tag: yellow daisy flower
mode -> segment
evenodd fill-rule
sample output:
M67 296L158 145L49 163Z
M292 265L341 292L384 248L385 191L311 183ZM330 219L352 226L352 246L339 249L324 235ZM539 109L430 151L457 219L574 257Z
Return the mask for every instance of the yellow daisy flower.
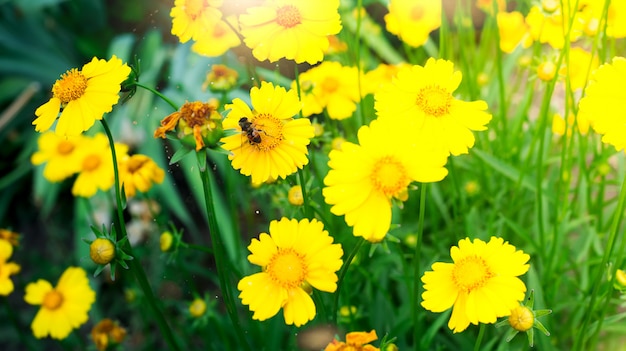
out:
M205 29L199 33L195 39L195 43L191 47L192 51L204 56L211 57L215 57L220 56L227 52L230 48L237 47L241 42L238 35L234 32L229 24L225 22L234 23L232 27L237 27L236 18L233 17L225 20L218 20L205 24Z
M207 28L221 20L222 14L218 8L222 5L223 0L175 0L174 5L170 12L170 17L172 17L172 28L171 33L179 38L181 43L185 43L191 39L196 40Z
M391 33L396 35L404 42L413 47L418 47L423 45L427 42L430 33L441 26L442 2L429 0L390 0L389 5L389 12L384 18L386 25L386 29Z
M492 115L486 112L487 106L486 102L481 100L470 102L455 99L453 93L459 85L462 79L462 73L454 70L453 63L446 60L429 58L424 67L417 65L400 70L396 79L382 91L375 95L375 108L380 119L408 117L417 121L418 128L434 142L448 150L453 155L465 154L474 145L475 139L471 131L487 130L486 124L492 119Z
M368 345L369 343L378 339L375 329L368 332L351 332L346 334L346 341L342 342L335 339L329 344L325 347L324 351L348 351L346 350L355 351L380 351L380 349L371 345Z
M326 203L332 205L331 212L336 215L345 215L345 220L348 225L353 227L353 234L372 242L379 242L384 238L390 227L392 216L392 198L405 202L408 197L408 186L412 181L427 182L441 181L448 173L444 166L447 160L447 152L443 149L433 148L428 137L417 132L414 123L410 120L374 120L369 126L362 126L358 132L359 145L344 141L340 150L331 150L328 163L330 170L324 180L325 187L322 191Z
M523 48L527 48L531 46L533 42L532 36L530 34L528 25L525 23L523 15L519 12L516 11L512 12L498 12L497 17L497 22L500 40L499 45L501 50L506 53L511 53L521 44Z
M80 170L81 155L78 150L86 139L80 135L72 137L64 137L52 132L47 132L40 135L38 139L38 150L31 156L31 162L35 165L46 163L43 173L44 178L51 182L58 182L74 174Z
M584 97L580 100L579 107L578 117L588 120L594 131L602 135L602 142L612 145L619 151L626 149L626 116L624 104L626 97L626 92L623 88L623 84L626 79L626 58L620 57L614 57L612 62L601 65L594 73L590 82L585 91Z
M49 282L41 279L26 286L26 294L24 298L29 305L42 305L30 326L36 338L50 337L61 340L66 338L74 328L78 328L88 320L88 313L95 299L95 293L90 287L86 272L81 267L68 267L59 279L57 286L53 288Z
M104 114L111 111L113 106L118 102L121 83L125 81L130 73L131 69L114 55L109 61L93 58L91 62L84 65L80 71L74 68L63 74L60 79L55 82L52 88L53 97L34 112L37 117L32 123L36 131L44 132L50 129L59 115L55 131L62 136L76 136L87 130L94 124L95 120L101 120Z
M326 107L329 118L339 120L351 117L356 108L356 104L360 99L358 85L358 71L356 67L349 67L343 66L338 62L325 61L318 65L301 74L299 78L300 82L303 115L306 117L316 114L320 114ZM292 84L292 89L297 89L295 80Z
M490 241L487 243L477 238L473 242L468 238L460 240L457 246L453 246L450 251L451 257L454 263L435 262L432 266L432 271L427 271L421 279L424 284L423 300L421 304L425 309L434 312L442 312L453 306L452 314L447 326L456 333L465 330L471 323L475 325L479 323L495 323L497 318L510 315L511 311L516 308L525 296L526 286L518 277L528 271L529 267L527 263L530 257L501 238L491 237Z
M529 26L531 35L536 42L547 43L555 49L559 49L563 48L567 31L566 26L570 24L568 6L563 10L558 2L551 1L557 6L550 12L536 5L532 7L526 18L526 22ZM569 38L570 42L576 41L583 33L583 23L580 13L577 12L573 15L576 17L572 24Z
M338 10L340 0L303 1L299 0L267 0L262 5L249 8L246 14L242 14L239 19L244 42L252 51L253 56L260 61L268 59L271 63L284 58L300 63L305 62L312 64L322 61L329 44L328 36L339 33L342 27Z
M84 152L82 152L80 171L72 187L72 194L76 196L89 197L95 195L98 190L106 191L112 187L114 183L114 171L111 153L107 137L103 133L99 133L91 139L86 140L84 144ZM127 152L128 148L125 144L116 144L116 154L117 158L122 159Z
M0 296L6 296L10 294L14 289L14 285L10 277L10 276L14 274L19 273L21 267L17 264L13 262L8 262L13 252L13 248L12 244L8 241L0 238Z
M316 312L315 304L310 296L312 288L333 293L337 287L336 283L338 279L336 272L341 268L343 251L340 244L333 244L333 239L323 227L323 224L315 219L311 220L305 219L299 220L283 218L279 221L270 222L269 233L261 233L258 239L253 239L248 248L252 254L247 257L250 262L262 267L263 271L240 279L237 287L241 292L239 296L244 305L248 305L253 314L253 319L262 321L275 316L282 307L283 309L285 324L300 326L315 318Z
M242 174L252 177L252 182L257 184L271 179L284 178L302 168L308 163L308 153L307 146L314 135L314 131L309 119L303 118L293 119L300 109L300 104L297 94L294 90L286 91L286 89L263 81L260 88L254 86L250 92L252 110L239 98L233 100L233 103L225 106L230 111L223 122L224 129L234 129L240 132L220 139L223 143L222 148L231 152L229 156L234 169L239 170Z
M125 155L121 157L118 163L119 168L120 184L123 184L126 197L134 197L137 191L144 193L148 191L152 186L153 182L159 184L163 182L165 174L164 170L159 167L151 158L145 155L136 154L131 156Z
M409 63L402 63L393 65L389 64L381 63L374 69L367 72L362 80L363 85L362 90L362 95L364 96L368 94L374 94L380 91L386 85L391 84L393 78L397 76L397 74L402 67L410 67Z

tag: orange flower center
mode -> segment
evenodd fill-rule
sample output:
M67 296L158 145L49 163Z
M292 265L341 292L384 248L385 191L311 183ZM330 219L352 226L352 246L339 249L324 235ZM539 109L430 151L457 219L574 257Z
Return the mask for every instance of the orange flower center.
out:
M82 167L83 170L88 172L96 170L100 165L102 161L100 156L96 154L92 154L90 155L89 155L83 160Z
M280 144L283 139L283 121L269 114L258 114L252 122L252 126L259 134L261 139L261 143L254 144L259 150L266 151L272 150Z
M281 7L277 9L277 16L276 20L279 25L287 28L291 28L301 23L301 18L302 20L301 14L297 7L291 5L287 5Z
M422 20L423 17L425 13L425 10L423 6L419 5L416 5L411 8L411 10L410 17L412 21L417 21Z
M427 115L435 117L441 117L448 114L452 103L452 95L445 89L437 85L430 85L420 90L416 99L416 105Z
M270 263L266 266L266 271L269 275L271 279L282 287L288 289L300 287L306 278L308 272L308 268L303 255L296 252L291 248L277 250L279 251L270 259Z
M74 150L75 146L73 143L66 140L62 140L57 146L57 152L61 155L67 155L71 153Z
M141 157L134 157L134 156L127 160L127 166L128 172L132 174L138 172L148 161L148 159Z
M42 306L48 310L55 310L59 308L63 303L64 298L62 294L54 289L50 291L44 296Z
M374 166L371 175L371 180L377 190L384 193L387 197L398 196L404 191L405 191L411 180L408 176L405 168L402 163L392 156L386 156L377 161Z
M227 32L226 28L220 23L219 23L214 27L213 37L218 39L224 36Z
M184 11L192 20L194 20L199 17L202 13L204 8L204 0L186 0L184 6L183 5Z
M205 103L198 101L193 102L188 102L183 105L180 110L180 114L182 118L187 124L188 126L192 128L196 126L202 126L209 123L210 118L211 114L215 109L207 103Z
M79 71L75 67L62 75L60 79L55 82L52 89L53 96L61 100L61 104L66 104L83 96L88 84L88 79Z
M468 293L485 285L488 281L491 278L495 275L487 263L483 258L476 256L468 256L457 262L455 262L452 277L455 284L460 290Z
M334 92L338 89L339 85L339 81L336 78L332 77L327 77L323 81L321 86L324 91L330 94Z

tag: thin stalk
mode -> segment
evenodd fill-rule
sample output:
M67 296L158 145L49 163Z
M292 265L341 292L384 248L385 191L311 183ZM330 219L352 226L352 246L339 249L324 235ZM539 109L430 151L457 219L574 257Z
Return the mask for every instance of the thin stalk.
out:
M313 213L311 210L310 202L308 198L306 187L306 181L305 183L304 173L303 169L298 169L298 176L301 188L303 199L303 206L306 218L313 218Z
M426 199L427 184L422 182L420 192L419 214L418 221L417 236L415 246L413 262L414 275L413 279L412 310L412 320L414 328L413 337L414 335L414 351L420 351L420 340L418 340L418 336L422 335L422 327L419 318L418 306L420 305L421 298L420 294L421 260L421 249L424 226L424 222Z
M355 51L356 49L355 58L355 62L357 70L357 80L359 99L359 113L358 117L360 118L358 125L364 125L365 121L364 108L362 96L361 75L362 71L361 64L361 47L360 32L362 20L362 0L357 0L357 11L355 41Z
M172 107L175 111L179 111L179 106L178 106L171 100L161 93L159 92L155 89L144 85L138 82L134 82L133 84L138 87L140 87L149 91L156 95L162 99Z
M598 297L598 293L601 286L606 286L605 272L609 259L613 252L614 247L618 237L618 230L622 220L626 201L626 173L621 185L618 203L614 213L608 239L602 260L593 281L593 288L590 300L585 313L585 317L583 324L579 330L586 331L591 319L594 309L595 302ZM574 346L574 350L587 350L585 337L586 333L579 333ZM601 327L605 309L603 309L592 338L594 342ZM612 294L608 293L609 297Z
M342 268L339 274L337 284L337 289L334 294L334 299L332 313L332 320L333 324L337 323L338 308L340 291L343 284L342 283L346 275L348 269L351 263L361 247L366 240L362 238L358 238L358 241L344 263Z
M130 270L135 276L153 313L160 330L171 350L181 350L178 345L168 324L160 309L142 266L136 259L128 261ZM111 132L105 119L102 119L101 122L108 138L111 151L114 173L114 180L117 214L116 229L117 227L116 235L121 234L122 239L127 237L125 221L123 215L121 191L118 167L114 141ZM124 240L123 249L129 256L136 257L133 253L132 248L128 240Z
M474 348L474 351L480 351L482 342L485 332L485 325L484 323L480 323L479 333L476 340Z
M207 162L202 162L201 157L206 157L206 153L196 153L198 159L199 171L202 182L209 229L211 238L221 291L223 293L228 313L239 339L244 346L246 350L251 350L249 346L244 332L241 328L231 291L230 286L227 280L227 272L225 264L224 249L219 233L216 216L213 205L213 197L210 183L209 172L209 168L199 166Z

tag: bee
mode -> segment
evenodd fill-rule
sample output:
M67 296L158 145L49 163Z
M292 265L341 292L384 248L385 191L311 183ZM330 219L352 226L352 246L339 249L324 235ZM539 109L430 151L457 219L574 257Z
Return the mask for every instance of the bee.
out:
M255 145L261 143L261 136L260 134L261 130L257 129L256 128L252 126L252 122L249 121L247 117L241 117L238 123L242 131L247 137L249 141L252 145Z

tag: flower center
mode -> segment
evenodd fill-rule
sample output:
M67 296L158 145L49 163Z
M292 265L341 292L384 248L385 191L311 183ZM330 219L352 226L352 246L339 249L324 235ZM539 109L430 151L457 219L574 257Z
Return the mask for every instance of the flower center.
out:
M463 259L459 262L456 262L452 273L453 279L458 288L466 292L470 292L476 289L480 288L486 284L488 280L494 276L494 274L484 259L477 256L470 256Z
M424 7L420 5L416 5L411 8L410 18L414 21L422 20L423 17L425 13Z
M66 104L83 96L84 93L87 87L87 78L79 71L75 67L62 75L60 79L55 82L52 89L53 96L61 100L61 104Z
M304 256L296 252L292 248L286 249L279 249L277 253L271 258L270 262L266 268L266 272L270 275L271 279L282 286L282 287L287 289L300 287L307 275L308 268L304 260Z
M252 127L258 131L261 139L261 142L255 145L259 150L268 151L273 149L281 143L283 139L283 121L269 114L257 114L252 123Z
M57 291L53 289L53 290L49 291L44 297L42 305L43 305L43 307L49 310L54 310L58 309L62 305L64 298L62 294Z
M420 90L416 99L416 104L422 111L428 115L436 117L441 117L449 113L452 100L452 96L448 91L437 85L430 85Z
M410 180L402 163L392 156L386 156L377 161L374 166L371 175L371 179L376 189L382 192L389 197L398 195L408 187Z
M290 28L295 26L301 23L301 16L300 12L297 7L291 5L287 5L281 7L277 9L277 16L276 20L279 25L286 28Z
M221 25L219 24L215 26L213 34L213 37L218 39L224 36L227 32L225 28Z
M71 153L74 150L75 146L73 143L66 140L62 140L57 146L57 152L61 155L67 155Z
M128 172L132 174L135 173L141 169L148 161L147 159L135 157L131 157L128 161L127 166Z
M188 102L183 105L180 110L180 114L189 127L202 126L208 123L212 110L208 103L204 103L199 101L193 102Z
M321 85L322 89L328 93L332 93L336 91L339 87L339 83L337 79L333 77L328 77L326 78L325 78Z
M204 0L186 0L185 3L184 8L184 12L193 20L194 20L199 17L202 13L204 6Z
M91 154L91 155L86 156L84 160L83 159L82 168L83 170L88 172L93 171L99 167L101 163L101 158L99 155L95 154Z

